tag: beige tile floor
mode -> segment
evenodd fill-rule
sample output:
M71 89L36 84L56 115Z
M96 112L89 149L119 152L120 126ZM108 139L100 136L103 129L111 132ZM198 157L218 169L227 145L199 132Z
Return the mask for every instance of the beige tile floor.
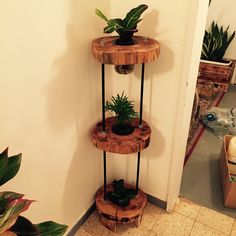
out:
M188 236L186 235L195 236L236 236L236 219L227 216L207 208L195 204L185 199L180 198L174 209L173 213L168 213L161 209L151 204L148 204L145 210L141 226L138 228L131 224L118 225L116 234L112 232L100 224L98 216L96 212L93 213L79 230L75 236L113 236L117 235L154 236Z

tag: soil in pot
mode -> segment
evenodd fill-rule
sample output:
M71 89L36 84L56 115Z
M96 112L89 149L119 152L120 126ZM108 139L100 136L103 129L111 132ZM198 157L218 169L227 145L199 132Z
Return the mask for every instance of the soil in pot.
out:
M118 135L128 135L134 132L135 128L131 125L130 124L120 125L116 125L116 124L112 126L112 132Z

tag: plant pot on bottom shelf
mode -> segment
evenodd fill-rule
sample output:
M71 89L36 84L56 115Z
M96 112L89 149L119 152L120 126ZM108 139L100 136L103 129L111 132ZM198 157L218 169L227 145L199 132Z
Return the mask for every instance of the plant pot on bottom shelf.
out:
M147 197L146 195L143 191L139 189L137 194L134 198L130 199L129 204L125 207L120 206L115 204L108 200L109 199L104 200L104 187L100 187L102 188L97 192L96 197L96 205L97 211L100 217L101 223L108 228L113 231L116 231L116 228L117 224L130 223L135 223L136 226L140 226L143 213L147 203ZM113 185L108 183L107 187L107 191L110 192L114 191ZM125 188L130 189L135 189L135 187L129 184L124 184Z

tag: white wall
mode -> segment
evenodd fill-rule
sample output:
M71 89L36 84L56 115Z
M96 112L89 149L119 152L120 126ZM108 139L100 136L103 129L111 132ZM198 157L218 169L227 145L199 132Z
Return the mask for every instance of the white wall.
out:
M218 25L223 25L225 29L228 25L230 25L229 32L232 33L235 29L236 31L236 20L235 16L236 8L236 4L235 0L223 0L225 1L219 0L212 0L212 2L209 8L207 23L207 28L214 21L218 23ZM233 59L236 59L236 37L232 42L227 51L225 55L225 57Z
M97 98L100 97L100 79L97 64L92 57L90 47L92 40L100 34L102 27L102 22L98 21L94 13L94 1L88 1L66 0L62 1L52 0L42 0L38 1L24 0L20 1L10 0L1 0L0 5L0 79L0 121L0 149L10 146L10 154L23 153L22 165L18 176L1 189L8 190L14 190L26 194L27 198L39 200L26 213L34 222L38 222L51 219L72 226L91 205L96 190L102 183L102 163L97 151L90 143L89 130L98 118L100 111L100 103ZM99 7L109 10L109 1L99 0Z
M144 103L144 118L151 126L152 130L151 143L149 147L141 153L140 187L150 194L162 200L167 201L168 185L175 128L177 113L176 109L180 86L182 82L182 67L187 29L187 17L190 4L188 0L172 1L170 5L166 1L156 0L150 0L144 2L149 5L149 9L143 14L143 22L140 22L138 35L143 35L154 38L160 42L161 46L161 51L160 58L156 61L146 65ZM129 96L138 106L140 87L140 64L136 69L135 73L127 78L114 73L112 78L113 88L113 95L124 90ZM130 182L135 182L136 172L136 165L137 155L131 155L127 158L121 158L113 156L108 163L110 171L109 175L111 178L118 177L123 177ZM134 6L143 3L143 1L119 1L119 5L115 4L115 0L111 1L111 16L115 17L120 16L124 16L127 11Z
M100 65L92 59L90 48L91 40L102 35L104 23L94 15L94 8L97 7L113 17L122 15L130 9L144 1L128 1L100 0L95 6L93 1L64 0L59 2L55 0L48 1L44 0L40 1L23 0L19 2L11 0L1 0L0 5L0 64L0 85L1 89L0 98L1 107L0 112L1 121L0 126L0 148L3 149L9 145L11 154L23 151L23 158L22 167L17 177L3 188L25 193L28 198L38 199L39 203L35 203L26 214L35 222L51 219L72 226L90 205L93 201L95 192L102 183L102 152L93 148L90 142L89 131L95 122L100 116ZM144 119L150 123L152 130L151 146L142 153L141 161L140 186L147 192L160 199L166 201L167 197L176 119L178 114L177 107L181 84L185 81L182 75L182 66L186 41L188 15L190 4L188 0L174 1L170 4L160 0L150 0L144 2L149 5L149 10L145 13L143 22L139 26L139 35L145 35L157 39L161 44L161 54L158 60L147 65L146 70L144 102ZM124 90L137 104L139 99L140 83L140 67L136 66L135 74L126 77L115 74L111 66L107 66L107 99L111 95ZM108 154L108 176L110 180L114 178L124 178L130 182L134 182L136 171L136 155L122 158L118 155Z

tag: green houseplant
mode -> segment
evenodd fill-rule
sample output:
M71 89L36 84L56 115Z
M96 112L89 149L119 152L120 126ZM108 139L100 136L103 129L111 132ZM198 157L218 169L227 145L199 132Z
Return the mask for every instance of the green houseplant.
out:
M231 60L225 59L224 57L225 53L235 36L235 30L233 33L229 33L229 26L225 28L222 26L218 26L218 24L213 21L208 30L205 31L202 48L201 59L199 69L199 73L198 82L203 84L207 81L211 81L214 87L214 91L216 92L220 91L227 92L230 82L230 80L233 74L235 63Z
M133 101L129 101L127 96L126 96L123 91L121 95L117 94L117 96L116 97L112 96L110 101L106 101L105 108L106 111L110 111L115 113L116 117L116 122L114 126L113 124L112 130L115 134L122 135L126 135L131 134L134 130L134 128L131 123L132 122L134 118L138 117L138 113L134 111L134 103Z
M7 191L3 191L5 192L0 192L0 236L55 236L62 236L65 232L68 226L59 224L55 222L51 221L44 222L39 224L35 224L31 223L28 219L20 215L23 212L27 210L33 201L34 200L23 199L24 195L18 193ZM20 167L21 161L21 154L9 157L8 154L8 148L0 154L0 187L14 177L18 172Z
M132 9L127 13L125 18L123 19L119 18L109 19L98 9L95 10L96 14L101 18L106 21L107 25L104 29L104 33L111 33L115 31L118 33L119 37L115 42L115 44L120 45L130 45L134 44L134 42L132 38L134 33L138 31L137 28L137 24L143 19L140 19L141 15L148 7L147 5L143 4L140 5Z
M224 30L223 26L219 27L218 24L213 21L208 32L206 29L204 36L202 50L201 59L206 60L220 62L224 62L223 58L227 49L234 38L235 36L235 30L232 34L228 34L229 26L225 29Z

